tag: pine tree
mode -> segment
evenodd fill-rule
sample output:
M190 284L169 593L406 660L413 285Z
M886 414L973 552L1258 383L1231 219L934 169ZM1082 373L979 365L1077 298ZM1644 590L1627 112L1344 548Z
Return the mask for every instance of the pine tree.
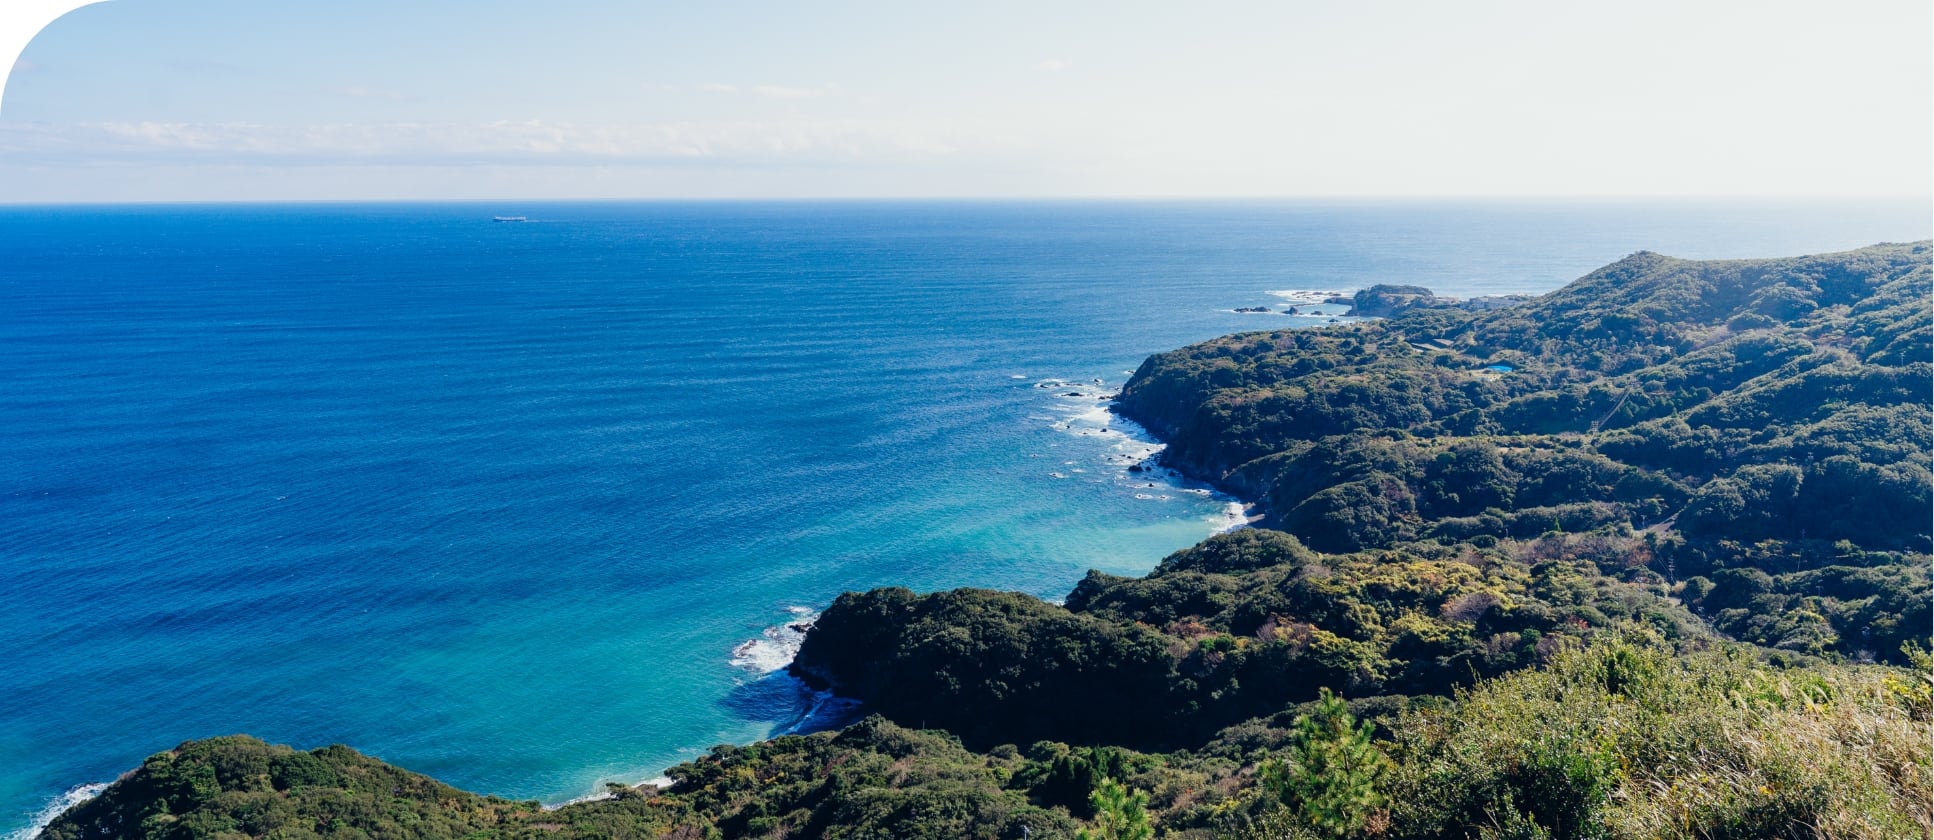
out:
M1140 791L1133 791L1111 778L1103 778L1090 796L1095 813L1095 831L1084 830L1077 831L1077 840L1152 840L1153 832L1146 809L1147 795Z
M1385 803L1377 784L1390 762L1371 741L1372 725L1368 720L1357 724L1343 699L1324 687L1313 711L1300 717L1285 756L1264 761L1260 769L1263 784L1314 828L1333 837L1345 837L1358 829Z

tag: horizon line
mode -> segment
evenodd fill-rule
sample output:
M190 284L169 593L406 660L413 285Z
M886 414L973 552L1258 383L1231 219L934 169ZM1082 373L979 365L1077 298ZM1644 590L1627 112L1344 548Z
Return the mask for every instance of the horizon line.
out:
M1667 194L1323 194L1252 195L1236 194L1063 195L801 196L668 196L324 198L124 199L45 201L16 201L0 199L0 208L282 205L367 205L525 203L531 204L710 203L1004 203L1309 202L1358 203L1380 202L1405 203L1453 202L1530 203L1703 202L1922 202L1934 214L1934 192L1926 193L1817 193L1761 194L1757 193Z

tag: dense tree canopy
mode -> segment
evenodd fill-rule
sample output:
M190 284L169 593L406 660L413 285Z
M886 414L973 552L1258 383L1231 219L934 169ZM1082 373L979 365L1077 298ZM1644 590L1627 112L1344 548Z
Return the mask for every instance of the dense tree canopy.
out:
M1934 299L1928 242L1780 260L1687 261L1641 252L1527 304L1481 313L1425 305L1390 319L1333 328L1242 334L1151 357L1124 388L1120 409L1174 440L1164 457L1173 465L1260 500L1276 524L1321 551L1352 552L1430 541L1449 544L1531 539L1548 532L1650 532L1646 567L1671 582L1740 567L1764 571L1783 598L1760 601L1765 609L1804 609L1825 622L1793 636L1780 616L1716 612L1701 601L1690 602L1723 631L1794 649L1900 660L1898 626L1927 626L1926 599L1934 486L1928 463L1934 450ZM1897 567L1880 588L1849 599L1812 573L1844 565Z
M1558 537L1488 549L1433 547L1319 556L1282 531L1243 528L1174 554L1143 579L1090 573L1060 607L1018 594L965 589L920 596L899 588L843 595L822 615L795 662L797 672L862 700L903 724L942 726L978 747L1049 739L1161 749L1199 747L1224 727L1314 699L1325 686L1356 696L1443 694L1472 680L1536 664L1571 639L1587 637L1619 623L1646 624L1672 641L1701 638L1704 626L1655 588L1632 586L1614 576L1638 543L1599 536Z

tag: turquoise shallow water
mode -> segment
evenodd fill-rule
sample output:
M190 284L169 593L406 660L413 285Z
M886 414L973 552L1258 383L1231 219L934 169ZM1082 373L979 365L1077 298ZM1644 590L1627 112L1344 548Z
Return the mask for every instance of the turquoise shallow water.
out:
M1088 567L1135 573L1226 523L1226 502L1123 471L1145 448L1095 409L1146 354L1238 330L1321 322L1230 311L1285 303L1275 292L1412 282L1457 295L1545 291L1638 248L1697 258L1792 254L1928 236L1926 204L1751 204L790 202L783 203L329 205L0 209L0 591L0 831L17 830L70 787L105 780L180 740L241 731L304 747L339 741L471 790L557 801L594 792L601 780L639 780L718 741L749 741L797 724L813 699L766 670L785 660L788 624L847 588L982 585L1060 597Z

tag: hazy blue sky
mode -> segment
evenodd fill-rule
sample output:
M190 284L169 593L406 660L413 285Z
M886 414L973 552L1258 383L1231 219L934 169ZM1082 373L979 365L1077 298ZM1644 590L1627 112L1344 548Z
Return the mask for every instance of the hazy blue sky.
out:
M1578 195L1926 195L1934 178L1934 61L1928 0L1805 2L1331 2L1184 3L622 2L615 0L116 0L74 11L42 31L12 68L0 113L0 201L311 198L775 196Z

